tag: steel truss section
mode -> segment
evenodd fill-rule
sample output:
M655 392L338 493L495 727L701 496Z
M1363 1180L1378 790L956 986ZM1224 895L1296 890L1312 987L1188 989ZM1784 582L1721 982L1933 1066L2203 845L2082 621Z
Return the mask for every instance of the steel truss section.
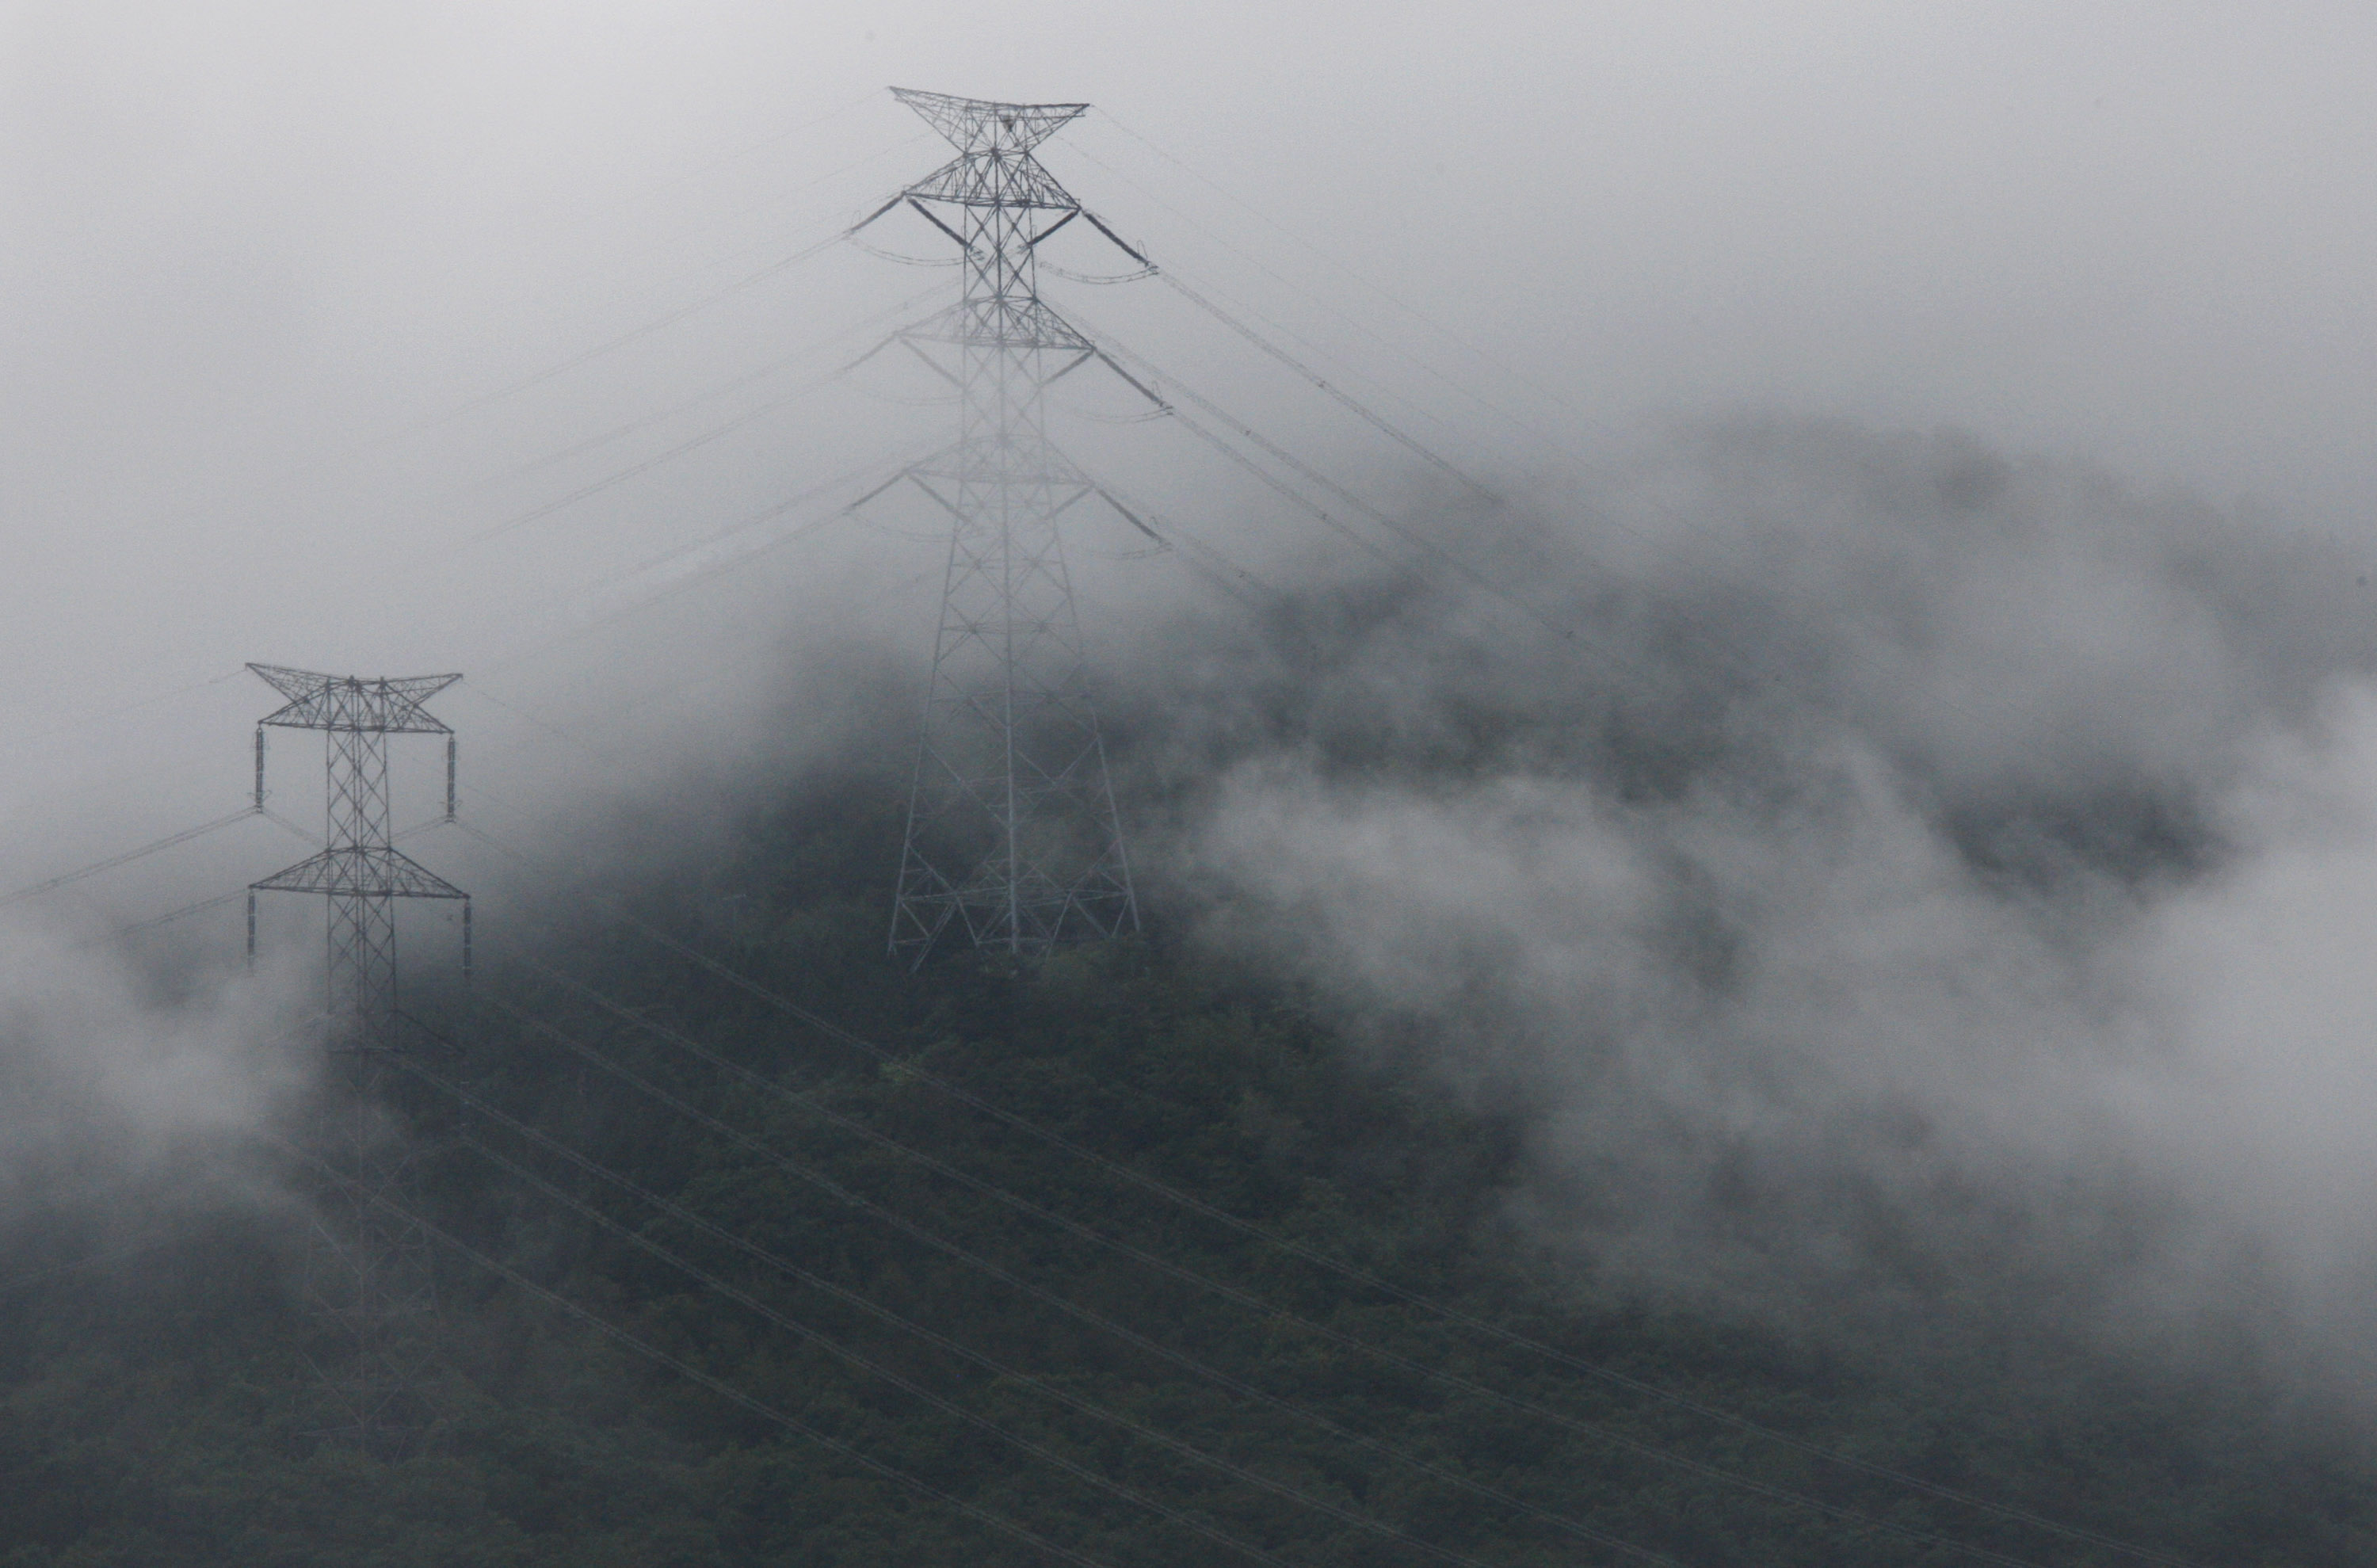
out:
M257 894L297 892L327 900L326 1041L335 1065L320 1112L317 1154L336 1178L308 1237L304 1298L318 1331L309 1355L324 1418L316 1434L381 1453L401 1452L415 1439L427 1415L419 1389L426 1363L425 1323L436 1305L429 1236L411 1219L413 1144L395 1125L388 1105L394 1053L406 1048L398 1002L396 900L416 898L458 901L461 907L465 969L470 951L468 896L393 845L388 748L390 735L424 734L448 736L448 817L454 815L453 732L422 705L460 677L456 675L371 680L251 664L288 701L258 723L256 803L263 806L266 727L322 730L326 738L327 829L323 851L249 887L248 946L255 954Z
M1057 521L1078 501L1102 492L1048 443L1042 391L1098 351L1036 296L1035 245L1084 210L1033 157L1030 150L1086 109L1084 104L1013 104L894 90L959 150L956 158L877 212L905 203L960 246L962 283L960 304L902 334L960 393L957 443L906 471L907 479L948 513L951 524L943 598L913 782L890 940L890 952L920 964L952 926L973 946L1033 957L1063 941L1108 938L1138 929L1139 917Z

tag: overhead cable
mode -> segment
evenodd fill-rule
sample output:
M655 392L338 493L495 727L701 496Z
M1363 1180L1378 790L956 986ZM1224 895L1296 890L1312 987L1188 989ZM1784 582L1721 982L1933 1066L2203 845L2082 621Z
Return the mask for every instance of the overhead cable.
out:
M720 560L669 581L655 591L561 629L507 646L483 671L491 674L620 620L648 611L734 571L757 555L809 539L854 514L856 508L879 491L882 486L778 538L744 547ZM597 584L627 581L715 546L736 534L787 515L830 489L850 487L861 478L882 473L886 464L877 461L850 472L850 476L820 484L694 542L675 548ZM890 483L904 473L907 459L901 458Z
M423 428L445 423L530 389L699 314L724 300L780 275L842 242L844 233L838 232L741 278L693 302L651 320L523 379L471 400L425 423Z
M262 807L251 806L209 821L179 832L146 844L0 896L0 908L14 905L54 890L204 836L245 820L263 814Z
M876 1147L896 1155L1018 1213L1259 1313L1447 1386L1538 1415L1582 1435L1774 1501L1816 1510L1833 1517L1976 1556L2012 1568L2036 1568L2025 1561L1880 1519L1730 1472L1621 1435L1604 1427L1510 1397L1491 1388L1387 1351L1074 1219L925 1152L709 1049L688 1036L536 960L515 954L516 961L627 1024L658 1038L754 1089L772 1095ZM1432 1477L1591 1540L1647 1561L1671 1562L1663 1555L1451 1470L1369 1434L1358 1433L1035 1283L804 1166L769 1145L696 1110L684 1110L705 1126L914 1239L1075 1319L1231 1391ZM569 1047L606 1071L615 1071L593 1048L574 1044Z
M227 893L221 894L182 906L167 913L117 927L106 934L107 940L117 940L151 930L207 910L233 904L248 896L245 888Z
M1313 253L1479 358L1487 366L1555 402L1566 401L1527 381L1524 377L1459 338L1447 328L1401 300L1248 204L1232 196L1233 200ZM1321 299L1324 308L1463 395L1536 439L1559 456L1570 456L1566 442L1476 393ZM1721 651L1763 686L1787 689L1786 678L1771 673L1765 662L1720 632L1703 623L1689 625L1688 629L1696 640ZM1700 521L1666 503L1655 503L1665 519L1679 529L1694 534L1731 552L1738 547ZM1298 373L1318 383L1317 376L1241 321L1216 308L1214 316L1272 356L1298 369ZM1203 183L1229 195L1225 188L1195 171L1155 144L1105 114L1106 121ZM1613 513L1603 513L1595 521L1601 526L1650 544L1661 543L1657 535ZM2094 783L2082 769L2067 760L2043 752L2036 757L2049 770L2073 783L2086 785ZM1887 668L1881 656L1857 644L1845 644L1839 652L1848 660L1888 676L1896 673ZM1934 705L1975 718L1987 718L1970 704L1935 694L1931 699ZM1276 280L1296 287L1284 276L1215 236L1208 236ZM1187 216L1078 147L1074 149L1187 221ZM1797 700L1820 712L1831 711L1821 698L1795 689ZM1177 288L1181 287L1177 273L1164 269L1165 281ZM1597 650L1608 657L1619 658L1605 647ZM1309 297L1320 298L1308 290L1299 290ZM1183 288L1184 298L1193 292Z
M1390 1350L1022 1197L723 1058L680 1033L535 960L519 957L525 967L592 1002L622 1022L836 1127L1064 1233L1252 1311L1402 1371L1517 1411L1611 1447L1747 1494L2008 1568L2039 1568L2029 1560L1892 1521L1718 1466ZM1239 1394L1427 1474L1605 1546L1653 1562L1673 1560L1434 1464L1376 1438L1349 1431L1328 1418L1276 1396L1020 1276L792 1159L769 1144L665 1095L663 1102L730 1141L918 1241L1065 1313ZM642 1088L640 1081L593 1049L515 1011L515 1015L600 1068Z
M889 1479L973 1520L1080 1568L1114 1568L1111 1564L1048 1538L1029 1526L974 1503L878 1458L790 1413L784 1411L614 1323L475 1248L377 1191L362 1191L324 1163L282 1139L265 1131L259 1134L287 1155L492 1274L634 1353L672 1371L745 1410L785 1428L884 1479Z
M1494 491L1348 393L1166 270L1158 269L1160 281L1269 356L1284 365L1320 391L1393 440L1487 501L1499 503L1501 498Z
M705 432L555 499L521 512L468 536L461 544L476 544L557 513L583 500L665 464L779 412L837 380L842 372L837 370L808 381L791 392L764 402Z
M594 902L612 917L735 987L818 1031L1017 1131L1176 1205L1447 1322L1611 1384L1815 1457L1989 1514L2169 1568L2204 1568L2191 1560L2046 1518L2014 1505L2001 1503L1804 1439L1582 1358L1410 1288L1391 1283L1344 1260L1235 1215L1120 1161L1117 1161L836 1023L630 914L615 900L597 898ZM460 830L517 859L537 865L537 858L508 845L471 822L458 822ZM1546 1408L1547 1418L1569 1419Z
M753 371L718 384L661 410L621 424L560 449L472 485L472 492L526 476L663 423L725 395L761 381L805 360L889 317L904 314L943 289L938 283L806 343Z
M819 115L719 154L694 167L652 180L635 195L639 196L689 183L695 179L879 102L879 91L872 89Z
M412 1061L405 1069L450 1095L469 1107L587 1173L619 1188L686 1227L734 1249L764 1266L1011 1382L1264 1490L1466 1564L1486 1565L1407 1536L1399 1527L1321 1500L1168 1436L1131 1418L990 1358L746 1239L468 1094ZM474 1140L475 1152L637 1248L668 1263L832 1357L1097 1489L1272 1568L1288 1568L1278 1556L993 1422L716 1276L639 1230L620 1223ZM498 1002L499 1009L532 1026L540 1026L527 1015ZM652 1094L665 1093L623 1073Z
M1096 111L1108 124L1200 182L1215 190L1313 255L1367 288L1449 341L1468 351L1490 369L1549 401L1565 404L1565 401L1462 339L1453 330L1388 291L1193 168L1104 110ZM1198 229L1200 233L1278 281L1284 283L1320 303L1323 308L1463 396L1520 429L1549 443L1553 438L1515 413L1487 398L1405 348L1400 347L1357 318L1333 306L1325 297L1297 284L1234 245L1075 143L1072 149Z
M1113 340L1105 342L1117 353L1146 368L1158 381L1303 478L1340 497L1345 504L1485 592L1517 609L1556 635L1591 648L1614 664L1626 664L1633 662L1581 633L1469 565L1451 551L1333 481L1252 426ZM1153 392L1149 392L1186 428L1285 498L1341 533L1352 538L1383 560L1389 558L1331 512L1230 449L1223 438Z
M240 678L249 673L244 664L220 675L135 700L113 708L85 713L67 724L12 739L6 749L11 753L32 748L46 741L78 734L115 718L177 698Z

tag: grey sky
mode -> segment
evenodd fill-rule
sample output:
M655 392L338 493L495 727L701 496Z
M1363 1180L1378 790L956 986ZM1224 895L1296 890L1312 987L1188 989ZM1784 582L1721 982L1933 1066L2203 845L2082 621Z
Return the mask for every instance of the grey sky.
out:
M614 573L801 488L933 414L832 392L621 487L461 549L464 542L764 400L754 391L586 458L484 490L468 487L690 395L934 281L852 252L747 292L670 331L491 406L458 409L768 265L938 161L938 146L879 90L891 82L997 97L1089 99L1105 109L1047 151L1060 177L1187 275L1292 330L1464 464L1505 474L1596 455L1638 415L1774 407L2099 458L2135 484L2252 496L2308 528L2369 545L2372 137L2371 24L2348 6L1389 6L143 5L14 5L0 21L0 349L10 365L0 462L18 556L0 592L16 748L0 761L0 840L19 881L235 804L257 690L232 681L94 724L88 717L265 659L370 668L497 668L522 635L567 628ZM1119 288L1070 296L1326 459L1388 484L1401 461L1261 377L1223 334ZM782 578L892 592L931 562L928 545L864 533L826 543ZM713 652L699 639L622 654L647 692ZM603 641L515 680L584 697ZM777 609L749 588L724 611L746 653ZM1151 492L1188 472L1158 454L1125 470ZM897 594L879 602L893 641L921 622ZM510 721L462 706L467 745ZM1525 416L1523 436L1447 382ZM747 720L753 710L713 691L706 716Z

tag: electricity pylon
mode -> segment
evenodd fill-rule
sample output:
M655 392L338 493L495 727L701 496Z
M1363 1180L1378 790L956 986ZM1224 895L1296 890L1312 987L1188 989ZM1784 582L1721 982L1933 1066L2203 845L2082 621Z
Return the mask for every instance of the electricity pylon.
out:
M366 680L251 663L248 667L288 700L259 722L256 737L256 802L265 803L265 727L322 730L327 743L327 835L321 853L249 887L248 954L256 952L257 893L281 892L323 895L328 903L325 1038L335 1067L324 1104L317 1155L339 1179L309 1238L305 1283L305 1302L324 1332L313 1371L329 1418L318 1433L382 1453L404 1447L424 1417L416 1385L423 1364L422 1327L436 1305L429 1239L409 1215L412 1145L390 1122L385 1100L394 1053L406 1048L398 1007L395 900L413 897L460 901L464 973L470 963L469 896L393 847L388 738L403 733L447 736L447 818L455 816L454 733L422 706L460 675Z
M902 472L952 519L944 591L910 800L889 946L920 964L954 919L973 945L1029 957L1068 940L1105 938L1138 929L1139 916L1057 521L1076 502L1105 493L1051 447L1045 429L1044 389L1102 353L1037 297L1035 245L1079 217L1123 245L1039 165L1031 150L1088 108L1085 104L1016 104L893 90L957 149L957 158L893 197L857 228L905 203L959 245L963 287L956 306L898 335L957 389L960 430L956 444Z

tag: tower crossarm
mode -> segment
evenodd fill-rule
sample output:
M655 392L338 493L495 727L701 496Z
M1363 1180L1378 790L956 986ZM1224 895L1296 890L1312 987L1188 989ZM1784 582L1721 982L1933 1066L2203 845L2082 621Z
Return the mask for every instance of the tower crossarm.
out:
M998 455L996 440L980 437L966 438L911 464L902 472L909 479L938 478L960 484L977 478ZM1053 492L1089 491L1096 487L1090 476L1051 445L1042 448L1040 476Z
M463 678L458 674L369 678L329 675L282 666L251 663L247 667L288 700L284 706L257 722L279 727L389 734L452 734L450 727L425 711L425 700Z
M465 900L469 895L393 847L341 846L329 849L251 885L253 891L347 895Z
M980 100L894 87L893 96L916 113L962 152L990 152L1024 153L1091 108L1087 102L1029 104Z
M901 335L911 343L923 342L964 346L978 345L1053 350L1079 354L1095 353L1095 344L1037 298L994 298L962 301L903 330Z
M910 199L945 202L958 205L1061 212L1069 217L1081 206L1036 160L1024 153L987 152L962 154L926 178L903 189L902 196ZM1041 233L1051 232L1066 219L1046 226Z

